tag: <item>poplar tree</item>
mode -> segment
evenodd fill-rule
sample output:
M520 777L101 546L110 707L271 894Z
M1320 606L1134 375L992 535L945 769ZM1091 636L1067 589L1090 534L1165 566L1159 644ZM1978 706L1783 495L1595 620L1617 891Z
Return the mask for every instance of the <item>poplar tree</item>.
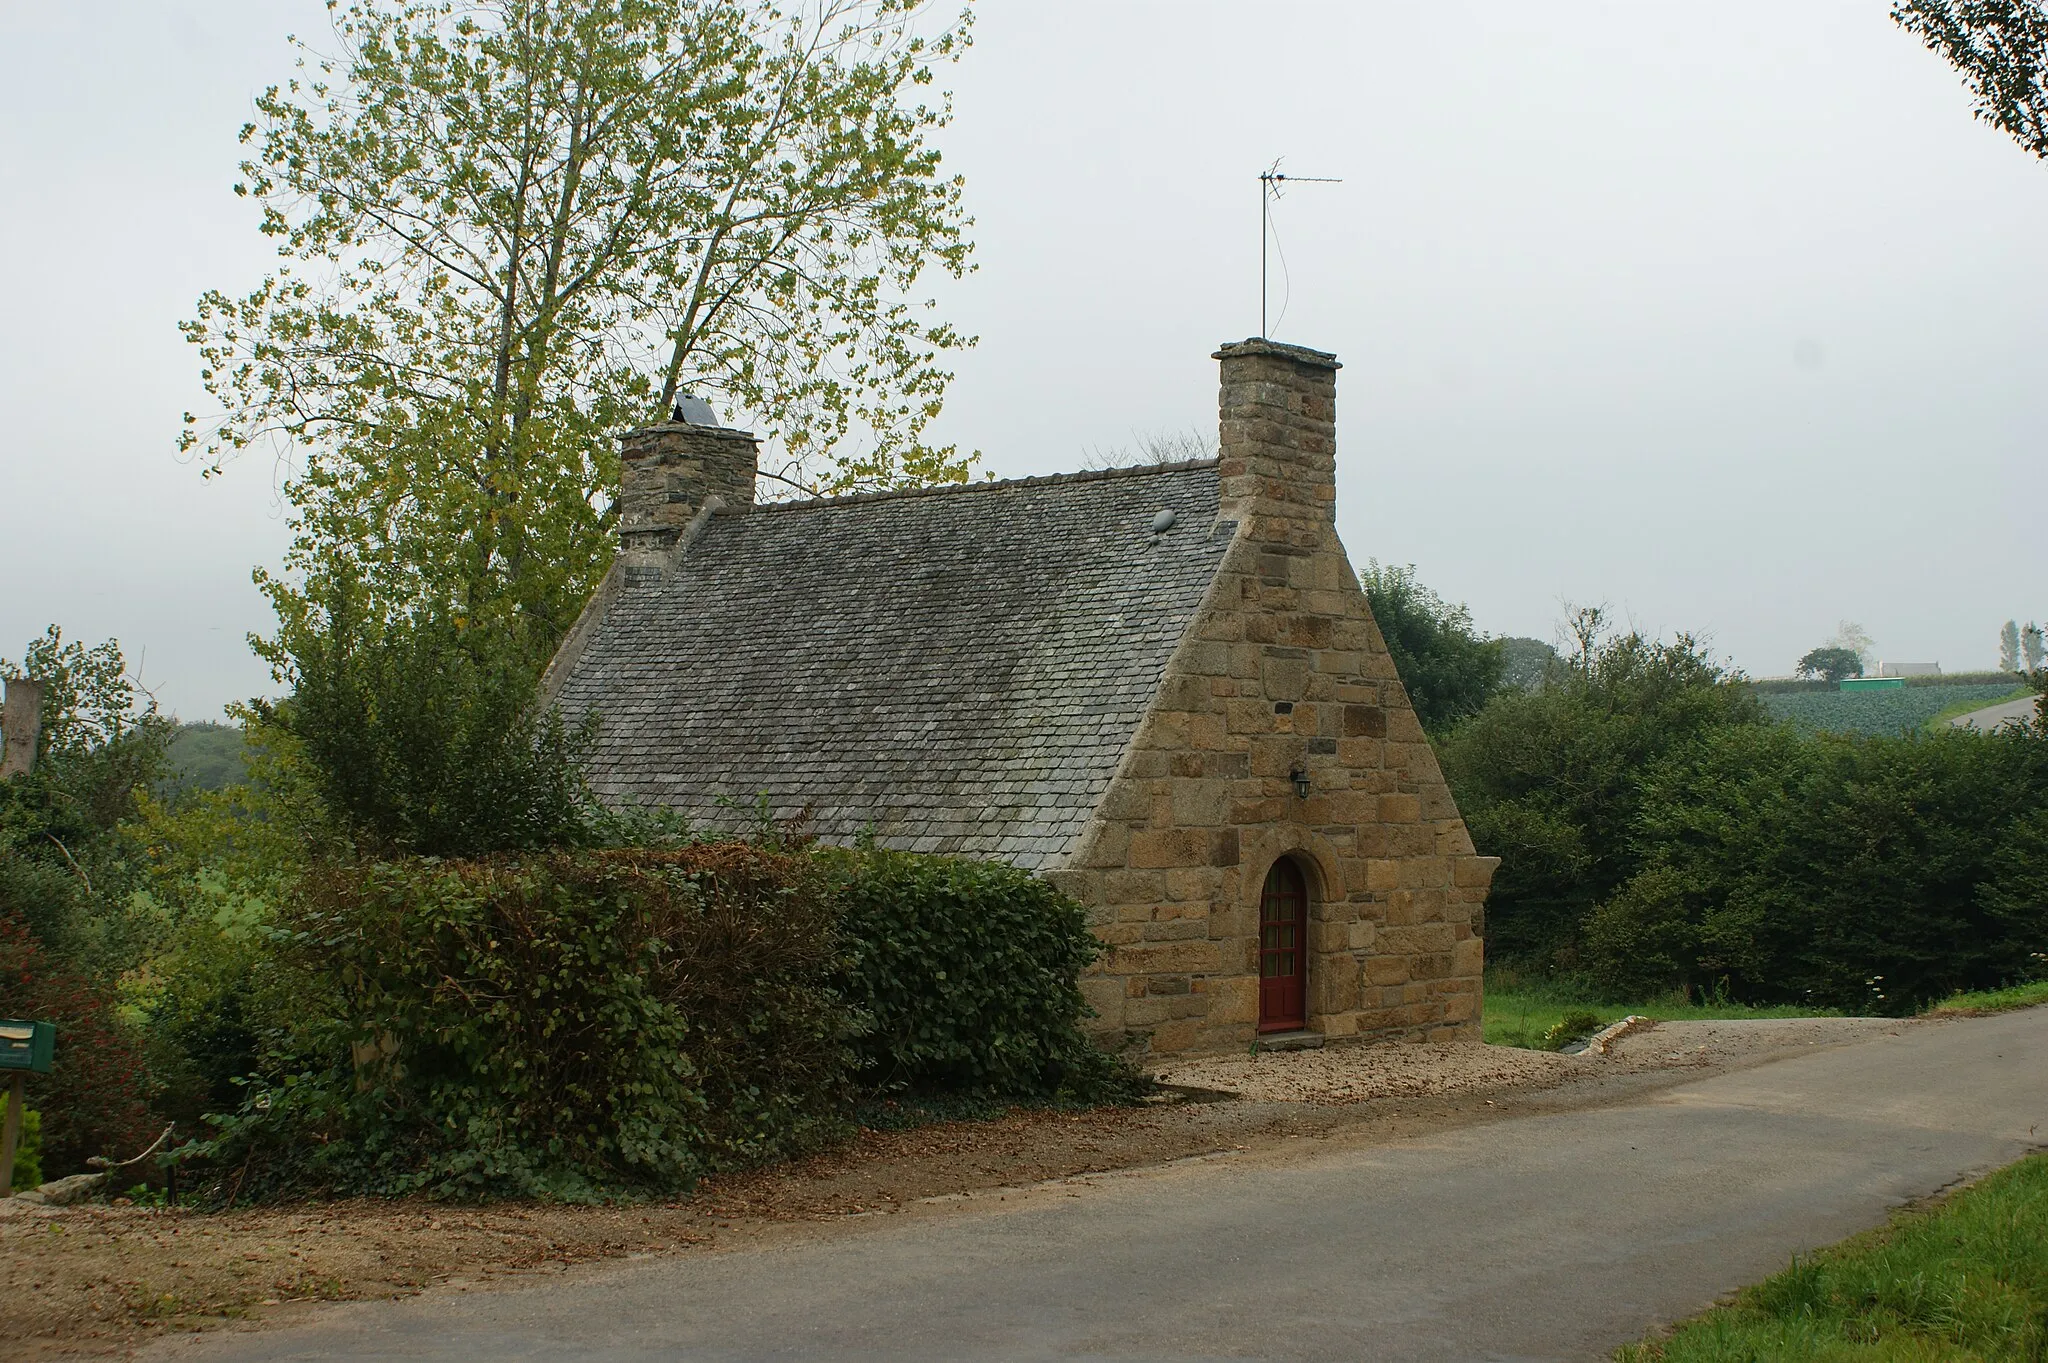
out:
M280 616L280 635L257 645L282 673L336 599L371 621L430 610L505 628L534 663L547 657L610 561L619 433L662 416L686 390L763 435L768 475L806 493L966 479L973 458L924 440L951 378L945 356L969 343L914 293L926 270L963 275L969 254L960 178L945 175L929 137L951 117L948 97L922 92L967 43L968 15L925 33L923 0L331 0L333 51L298 41L297 74L258 97L236 192L255 200L281 261L252 293L207 292L184 328L219 411L188 419L182 444L210 476L252 447L278 457L295 536L282 573L256 575Z

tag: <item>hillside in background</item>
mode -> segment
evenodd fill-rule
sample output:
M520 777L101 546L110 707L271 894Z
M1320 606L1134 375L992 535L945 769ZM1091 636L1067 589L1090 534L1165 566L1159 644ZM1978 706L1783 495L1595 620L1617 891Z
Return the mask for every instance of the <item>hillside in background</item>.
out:
M1522 691L1532 691L1540 688L1549 666L1558 660L1558 655L1550 644L1531 637L1508 636L1500 640L1503 650L1503 683Z
M218 790L241 781L246 773L243 732L239 727L213 722L180 724L169 750L171 774L164 783L166 794L187 790Z

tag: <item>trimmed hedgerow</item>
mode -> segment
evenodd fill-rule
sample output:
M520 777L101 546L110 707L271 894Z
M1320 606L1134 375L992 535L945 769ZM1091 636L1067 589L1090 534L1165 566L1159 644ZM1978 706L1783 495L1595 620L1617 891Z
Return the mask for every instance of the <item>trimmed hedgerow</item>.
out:
M1077 974L1099 950L1078 907L1046 883L1010 866L873 851L796 851L732 841L658 850L566 851L459 861L422 858L325 865L308 873L275 931L267 966L287 977L269 983L304 998L303 1020L275 1039L248 1099L195 1154L212 1170L216 1200L315 1191L582 1199L681 1192L701 1174L801 1153L848 1131L864 1099L1093 1102L1122 1096L1133 1083L1124 1067L1085 1038Z
M830 981L842 964L824 884L807 858L736 843L664 851L560 853L463 861L420 859L322 867L309 875L277 938L277 963L299 977L308 1023L281 1040L272 1073L204 1151L229 1201L253 1168L252 1193L327 1188L360 1192L573 1198L680 1191L706 1171L796 1152L842 1130L849 1103L849 1018Z
M1129 1082L1123 1067L1085 1037L1080 1025L1088 1013L1076 977L1102 950L1079 906L1044 880L1006 864L866 849L818 854L839 881L842 921L852 958L843 989L868 1022L857 1043L863 1084L878 1093L995 1095L1028 1099L1093 1101L1113 1095Z

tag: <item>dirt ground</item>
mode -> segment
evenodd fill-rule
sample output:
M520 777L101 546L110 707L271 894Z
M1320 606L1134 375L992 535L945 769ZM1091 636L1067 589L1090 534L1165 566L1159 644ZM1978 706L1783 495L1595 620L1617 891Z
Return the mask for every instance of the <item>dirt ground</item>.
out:
M1486 1046L1354 1046L1175 1062L1158 1071L1175 1102L1075 1113L1018 1110L994 1121L949 1123L896 1132L863 1131L844 1148L800 1162L707 1182L692 1199L674 1204L597 1208L529 1204L478 1206L363 1200L215 1214L111 1205L52 1208L0 1202L0 1338L22 1360L121 1352L163 1333L289 1319L321 1302L476 1288L600 1260L687 1252L736 1243L788 1221L885 1214L912 1202L1302 1139L1392 1140L1517 1113L1623 1102L1659 1087L1910 1026L1943 1025L1860 1019L1809 1019L1770 1022L1666 1023L1622 1039L1609 1057L1575 1057Z

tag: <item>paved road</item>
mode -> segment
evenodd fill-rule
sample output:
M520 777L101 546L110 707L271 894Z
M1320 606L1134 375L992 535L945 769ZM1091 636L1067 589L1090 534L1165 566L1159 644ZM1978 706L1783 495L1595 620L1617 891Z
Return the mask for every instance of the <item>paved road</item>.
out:
M1882 1222L1889 1207L2007 1162L2048 1138L2048 1007L1996 1018L1931 1025L1685 1085L1620 1107L1520 1117L1380 1147L1304 1139L1291 1150L1197 1161L861 1220L765 1247L639 1262L535 1287L338 1308L294 1330L196 1339L151 1356L217 1360L326 1359L766 1360L771 1359L1104 1359L1499 1360L1592 1358L1784 1265L1789 1255Z
M2024 725L2036 715L2036 697L2028 696L2013 701L2005 702L1961 715L1951 721L1952 726L1992 730L2008 725Z

